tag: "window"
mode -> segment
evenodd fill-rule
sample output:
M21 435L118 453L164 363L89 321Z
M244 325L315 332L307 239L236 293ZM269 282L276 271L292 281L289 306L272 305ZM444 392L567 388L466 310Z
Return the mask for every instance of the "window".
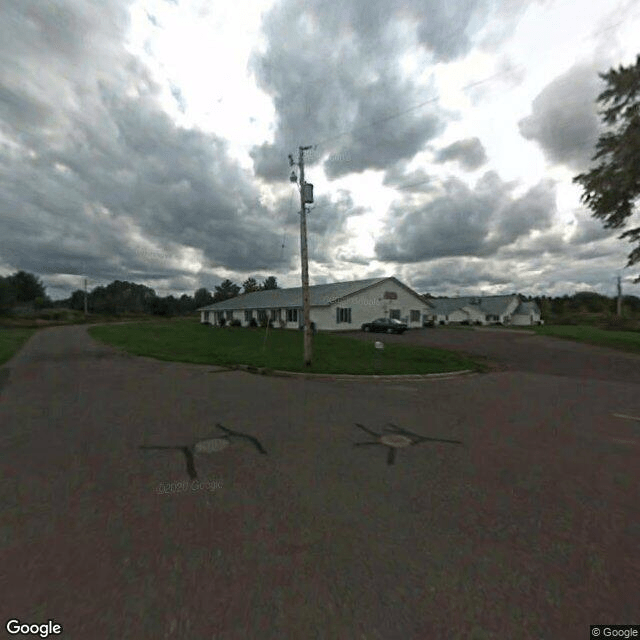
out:
M227 320L232 320L233 318L233 311L229 310L226 312L226 316Z
M261 309L259 310L258 311L258 321L262 323L265 322L266 322L267 317L267 313L266 310Z
M271 319L275 321L280 319L280 310L278 309L272 309L271 312Z
M400 319L401 311L402 310L396 309L391 309L390 312L390 316L388 316L392 319Z
M244 312L244 316L245 322L249 322L251 318L251 310L245 310Z
M420 320L420 311L418 310L411 310L410 313L410 321L413 322L419 322Z
M336 308L336 323L351 323L351 308Z
M287 322L297 322L298 320L298 310L296 309L287 309Z

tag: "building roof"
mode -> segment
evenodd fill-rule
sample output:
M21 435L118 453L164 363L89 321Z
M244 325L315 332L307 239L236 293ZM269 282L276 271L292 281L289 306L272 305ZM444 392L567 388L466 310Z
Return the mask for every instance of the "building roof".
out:
M428 298L427 301L439 315L446 315L464 307L475 308L484 313L490 315L503 315L506 311L509 304L515 299L517 299L517 295L502 295L498 296L488 296L482 297L476 296L472 296L453 298ZM475 302L479 300L479 303Z
M540 314L540 309L535 301L527 301L525 302L521 302L520 304L514 312L514 315L529 315L532 313Z
M302 308L303 304L302 297L302 287L293 288L265 290L244 294L200 308L198 311L285 308ZM311 306L326 306L369 287L389 279L390 277L368 279L311 286L309 288Z

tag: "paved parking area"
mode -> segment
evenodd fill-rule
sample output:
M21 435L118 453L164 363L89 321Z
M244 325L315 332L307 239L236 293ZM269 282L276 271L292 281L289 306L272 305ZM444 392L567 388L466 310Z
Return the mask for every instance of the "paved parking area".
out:
M348 332L344 334L364 340L380 340L455 350L485 359L497 370L525 372L567 377L640 383L640 355L561 339L537 335L528 331L484 328L478 329L457 329L439 327L430 329L412 330L402 335L371 334L360 331Z
M356 382L278 378L130 357L91 340L82 326L41 330L4 369L5 384L0 396L0 467L3 510L0 515L0 584L2 616L36 624L54 618L69 638L585 638L591 624L637 622L640 567L640 464L640 395L637 361L582 345L532 337L476 335L470 331L432 331L389 337L480 353L496 363L494 372L468 378L413 382ZM190 478L186 457L181 449L141 450L140 445L184 446L203 438L223 435L217 424L257 437L266 455L247 440L233 439L218 453L193 455L198 480ZM376 439L355 424L379 432L387 421L426 437L462 441L461 445L428 440L399 450L391 466L385 445L353 445Z

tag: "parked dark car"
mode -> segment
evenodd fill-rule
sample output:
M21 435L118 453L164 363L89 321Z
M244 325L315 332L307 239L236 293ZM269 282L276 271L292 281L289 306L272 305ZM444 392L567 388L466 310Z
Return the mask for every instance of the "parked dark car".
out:
M362 330L366 332L376 332L395 333L402 334L408 329L408 325L396 319L386 318L379 318L373 321L362 325Z

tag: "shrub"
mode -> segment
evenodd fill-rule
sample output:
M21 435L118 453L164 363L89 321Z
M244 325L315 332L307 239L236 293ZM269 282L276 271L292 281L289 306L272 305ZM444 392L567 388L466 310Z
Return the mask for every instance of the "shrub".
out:
M253 316L250 320L249 325L250 327L254 327L254 328L258 326L256 319Z
M569 314L561 314L556 317L553 323L559 325L572 326L576 326L580 324L579 319L575 315Z
M638 323L632 319L613 315L606 318L603 324L603 328L609 330L634 331L638 331Z
M225 317L223 315L219 320L219 324L221 327L225 327L227 322Z
M230 323L230 326L233 327L241 327L242 325L241 321L238 319L232 319Z

